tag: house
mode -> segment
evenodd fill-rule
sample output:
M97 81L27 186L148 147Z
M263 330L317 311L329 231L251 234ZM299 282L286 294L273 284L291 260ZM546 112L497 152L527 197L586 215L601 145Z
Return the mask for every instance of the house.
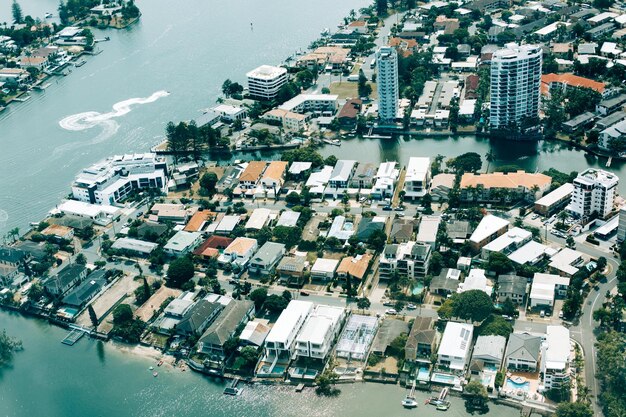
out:
M219 314L223 308L222 304L215 302L210 302L202 298L186 310L181 319L175 327L176 334L187 336L200 336Z
M358 286L364 279L368 271L370 263L374 257L370 254L366 253L361 255L349 256L343 258L336 270L336 275L339 280L345 280L349 277L352 283L356 281L355 286Z
M310 272L312 280L327 282L331 281L335 277L335 272L339 264L339 260L334 259L318 258L313 265Z
M406 171L404 187L405 194L405 198L413 200L423 197L429 190L431 180L430 167L431 162L429 157L410 157Z
M78 264L70 264L53 276L48 278L44 283L45 290L49 293L56 296L63 296L70 290L85 279L87 276L89 271L85 266Z
M393 161L391 162L384 162L380 164L376 174L374 184L370 196L372 198L383 199L392 197L395 189L394 186L399 174L399 171L396 167L397 163Z
M555 297L563 297L566 295L570 280L569 278L563 277L558 275L539 273L535 273L533 278L531 290L529 307L545 309L551 312L554 305Z
M283 285L301 287L304 283L304 274L307 263L306 258L302 256L285 256L280 261L276 269L279 276L280 282Z
M290 178L303 180L305 178L309 176L312 166L312 162L303 162L295 161L291 163L288 171Z
M225 215L221 220L215 227L213 231L217 234L227 235L232 233L235 229L241 220L241 216L237 215Z
M434 319L430 317L416 317L413 322L405 347L405 360L410 363L421 362L430 364L432 354L435 352L437 341L437 332L433 327L434 323Z
M472 324L452 322L447 322L437 353L437 367L460 374L464 374L469 361L474 327Z
M183 204L171 204L157 203L152 206L150 210L150 215L149 217L151 221L160 222L171 222L179 224L186 224L191 216L196 212L197 208L190 209L186 209Z
M333 167L329 166L325 166L319 171L312 172L309 176L305 185L308 187L311 194L317 196L322 196L330 179L331 175L333 171Z
M267 324L267 320L254 319L254 320L248 322L243 330L239 336L240 344L246 346L261 347L265 340L271 329Z
M152 327L154 329L159 333L165 335L171 335L173 332L177 324L182 320L185 315L194 304L194 300L195 294L191 292L183 292L176 298L171 301L165 308L162 314L153 322Z
M531 240L523 246L508 255L509 259L519 265L536 265L548 257L553 255L558 251L555 249L535 241Z
M209 224L217 217L217 213L207 210L199 210L192 216L184 227L183 231L190 232L202 232L205 228Z
M203 238L201 233L195 232L191 232L179 231L169 240L164 247L165 252L173 256L182 256L192 252L202 243Z
M505 355L505 367L509 370L527 372L536 372L540 359L541 337L528 334L529 333L512 333L509 337Z
M471 290L480 290L491 296L493 291L493 287L487 279L485 274L485 270L474 268L476 269L471 269L469 273L464 282L460 283L457 292L460 293Z
M571 119L562 123L562 127L566 132L573 133L577 132L583 129L592 125L594 120L596 120L596 115L591 112L585 112Z
M245 108L231 105L227 104L219 104L211 109L216 113L220 115L222 121L229 123L232 123L238 120L244 120L247 116L247 111Z
M271 214L271 210L267 208L255 208L249 218L244 227L248 231L252 230L256 230L256 231L260 230L267 225L270 219Z
M379 279L391 279L395 272L401 276L407 276L410 278L425 278L430 264L430 260L432 249L430 245L412 241L399 244L387 244L384 249L379 260Z
M489 336L479 335L475 342L472 355L472 361L479 360L486 364L494 365L498 369L499 369L503 359L507 340L504 336L496 335L487 335Z
M79 284L62 299L62 305L73 307L80 310L105 287L107 283L106 275L107 271L102 269L100 269L89 275L86 280Z
M271 274L277 264L284 255L286 250L284 244L272 242L266 242L255 254L253 258L250 260L249 269L249 273L256 274L267 275Z
M357 167L349 183L350 188L366 189L370 189L373 187L376 175L378 168L376 164L370 163L358 163Z
M582 253L569 248L564 248L550 258L549 268L554 272L565 277L573 277L579 269L576 265L580 265L583 261Z
M237 265L242 268L245 267L256 251L258 247L257 239L242 237L237 237L223 252L218 258L218 263L223 267L227 264Z
M498 279L497 300L501 305L507 298L517 305L524 306L527 293L527 278L515 275L500 275Z
M203 333L198 342L198 351L208 356L209 361L217 362L225 360L225 352L224 348L228 340L234 337L237 331L242 325L247 323L254 315L254 302L247 300L237 300L231 299L228 303L221 311L217 317ZM213 304L221 305L223 304L214 302Z
M367 316L356 314L352 314L349 318L346 324L336 347L336 356L348 360L365 361L369 353L369 350L378 328L379 324L379 319L374 316Z
M354 233L354 227L352 222L348 222L344 216L339 215L335 217L327 234L327 238L335 237L341 241L347 241Z
M247 191L255 189L257 185L260 180L262 175L266 168L267 164L265 161L251 161L244 170L239 177L239 182L238 187L246 192Z
M490 255L495 252L502 253L506 255L516 250L527 243L532 239L532 233L524 229L518 227L514 227L487 244L482 248L481 255L482 259L488 260Z
M336 164L331 173L328 183L327 190L326 194L336 194L344 189L348 188L349 182L355 170L357 162L353 160L339 160Z
M433 277L429 286L429 290L431 294L435 294L446 297L458 292L460 282L461 272L460 270L451 268L444 268L438 276Z
M20 266L29 261L31 257L25 251L9 246L2 246L0 249L0 264L12 266L16 267Z
M338 336L346 316L346 312L344 308L324 305L317 305L308 317L302 328L296 338L296 348L295 353L298 358L308 358L318 360L324 362L328 357L333 347L334 342Z
M222 236L212 235L199 246L193 253L196 256L200 257L201 259L218 258L221 253L232 243L234 239Z
M596 106L596 112L603 116L606 116L616 111L621 110L623 106L626 102L626 94L621 94L621 95L600 101Z
M128 252L133 256L142 256L147 257L158 247L158 243L149 242L137 239L129 238L125 237L121 237L116 240L111 246L111 248L123 253Z
M543 389L548 390L554 388L559 388L565 386L569 386L570 376L570 354L571 348L570 333L568 329L562 326L549 326L547 328L545 341L542 343L541 352L542 357L541 364L541 371L543 375Z
M381 356L386 356L387 349L395 339L403 334L408 336L409 330L409 326L407 322L403 320L399 320L390 317L383 320L375 337L372 343L371 352Z
M479 251L483 247L503 234L508 230L509 224L507 220L488 214L482 218L479 224L470 237L470 245L474 251Z
M345 104L342 107L337 115L337 119L341 125L345 128L355 128L357 120L361 110L362 104L362 100L356 98L352 98L347 100Z
M271 161L265 171L261 179L260 184L263 193L271 197L274 197L279 194L284 183L286 170L287 168L288 162L282 161Z
M276 224L276 226L292 227L296 227L298 225L298 221L301 214L302 213L290 210L284 210L281 214Z
M405 243L413 239L417 223L416 219L396 217L393 221L390 233L389 238L392 243Z
M375 232L380 231L384 233L386 218L387 217L377 216L375 217L363 217L359 223L356 233L356 237L359 241L363 242L370 238Z
M439 229L441 222L441 216L433 216L425 215L421 217L421 218L417 235L415 241L430 245L432 250L435 250L436 246L437 237Z

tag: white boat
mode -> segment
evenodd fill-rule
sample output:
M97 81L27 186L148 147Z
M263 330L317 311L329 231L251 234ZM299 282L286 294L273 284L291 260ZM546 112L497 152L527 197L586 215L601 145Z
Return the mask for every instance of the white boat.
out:
M46 12L44 16L44 18L48 19L49 18L53 17L53 14L48 12Z
M415 398L410 396L411 395L407 395L401 402L402 406L406 408L416 408L418 405L418 403Z

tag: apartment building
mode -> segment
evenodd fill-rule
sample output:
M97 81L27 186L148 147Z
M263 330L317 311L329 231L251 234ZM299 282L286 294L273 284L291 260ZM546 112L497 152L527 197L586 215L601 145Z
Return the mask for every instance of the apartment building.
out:
M277 358L290 360L294 355L296 348L296 338L309 316L313 311L313 303L311 302L296 300L292 300L281 314L268 335L265 341L265 359Z
M427 157L411 157L406 169L405 184L404 183L405 198L413 200L421 198L428 192L431 181L431 175L430 170L431 160Z
M589 168L578 175L573 183L574 187L570 203L566 209L573 215L586 221L595 212L600 218L605 218L612 212L616 196L619 179L615 174L602 170L593 168Z
M377 77L377 87L379 107L378 111L379 119L384 122L393 122L398 116L398 102L399 96L398 73L398 63L396 50L392 47L380 47L376 53L376 60L378 72Z
M569 364L570 366L570 352L571 348L570 333L568 329L562 326L547 326L546 337L542 345L542 350L541 371L543 375L543 384L545 391L554 388L559 388L569 383L570 379Z
M301 358L310 358L325 361L332 350L333 345L339 334L346 316L345 309L341 307L336 307L324 305L318 305L315 309L309 316L299 333L296 339L296 355Z
M266 65L262 65L246 74L247 78L249 95L254 98L268 101L276 98L281 87L286 84L288 80L286 68Z
M431 245L419 242L409 241L409 242L398 244L387 244L384 249L380 257L379 266L379 273L380 279L391 279L395 272L402 276L407 276L411 278L421 278L425 277L428 270L432 250Z

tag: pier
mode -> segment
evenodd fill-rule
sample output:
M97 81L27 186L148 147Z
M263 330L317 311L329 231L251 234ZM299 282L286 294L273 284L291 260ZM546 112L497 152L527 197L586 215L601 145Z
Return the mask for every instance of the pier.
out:
M82 330L76 329L72 329L68 335L62 340L62 343L68 345L68 346L72 346L75 344L84 336L85 332Z

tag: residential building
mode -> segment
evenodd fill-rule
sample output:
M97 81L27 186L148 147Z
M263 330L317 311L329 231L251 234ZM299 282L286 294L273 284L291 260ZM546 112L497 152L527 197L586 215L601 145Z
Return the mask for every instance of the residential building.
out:
M64 297L62 301L62 305L73 307L80 310L106 286L107 282L105 275L107 271L102 269L95 271L86 278L83 282L79 284Z
M257 348L262 346L268 334L271 329L268 325L268 321L264 319L255 319L248 322L243 330L239 336L240 343L245 346L252 346Z
M564 386L568 386L570 379L570 357L572 348L570 338L570 333L568 329L562 326L554 326L548 325L546 332L546 338L542 344L541 351L542 358L541 365L541 371L543 375L543 386L544 390L549 390L553 388L559 388Z
M573 183L574 187L570 203L566 209L573 215L585 221L595 213L601 218L606 218L613 210L615 199L617 195L617 187L619 180L615 174L602 170L593 168L589 168L578 175Z
M427 194L430 186L431 178L430 168L431 162L429 157L411 157L407 166L404 186L405 196L406 199L414 200L421 198L426 194Z
M396 167L397 163L393 161L391 162L384 162L380 164L374 180L374 186L372 187L372 191L370 195L373 198L380 199L391 198L394 194L394 186L399 174L399 171Z
M357 98L353 98L347 100L345 104L342 107L337 115L337 119L339 120L340 124L346 128L355 128L358 116L360 114L363 103L361 99Z
M111 246L113 249L124 252L129 252L135 256L148 256L158 247L157 243L145 241L142 240L124 237L120 237Z
M229 264L237 265L240 267L245 267L256 251L258 247L257 239L255 239L244 237L237 237L223 252L218 258L218 263L222 266Z
M218 302L212 302L202 299L195 303L188 309L186 310L181 319L175 327L175 333L180 335L189 336L201 336L207 328L215 319L219 315L223 308L222 304Z
M298 95L279 106L278 109L292 113L305 114L311 114L317 116L332 116L337 112L338 106L338 96L329 94L308 94L304 93Z
M378 318L374 316L367 316L356 314L352 314L349 318L346 324L336 347L336 357L347 359L349 361L353 360L362 361L366 360L373 340L376 334L379 324Z
M521 45L509 44L504 48L497 51L493 54L491 62L491 88L490 125L492 130L508 130L512 128L519 129L523 121L528 118L534 119L538 118L540 98L540 89L542 69L542 48L535 45Z
M56 224L51 224L43 230L42 229L41 234L49 238L52 238L57 241L64 241L71 242L74 236L74 230L73 228Z
M212 108L214 112L220 115L222 121L232 123L238 120L244 120L247 116L247 112L246 108L231 105L227 104L220 104Z
M548 266L552 271L566 277L571 277L577 273L580 268L577 267L583 263L583 257L581 252L568 248L563 248L558 252L551 256L549 265Z
M394 122L397 117L399 93L398 68L397 51L392 47L380 47L376 53L377 75L377 83L378 101L379 105L378 110L379 119L384 122Z
M265 161L250 161L247 166L244 170L239 177L239 183L238 187L243 190L251 190L255 189L257 185L260 180L262 175L266 168L267 164Z
M551 312L554 305L555 296L563 297L566 295L570 280L569 278L551 274L535 273L533 278L530 296L529 308L546 309Z
M194 300L195 294L191 292L184 292L171 301L165 308L162 314L152 323L152 327L159 333L165 335L170 335L173 333L176 326L180 322L187 312L194 304Z
M250 260L249 269L249 273L255 274L268 275L272 273L275 267L284 255L286 250L284 244L273 242L266 242L255 254L253 258Z
M421 217L421 218L416 238L415 240L418 242L423 243L430 245L432 250L436 249L437 236L441 222L441 216L433 216L425 215Z
M549 73L541 76L542 90L542 94L543 94L549 97L551 92L557 91L564 93L568 90L574 88L584 88L593 90L601 94L605 91L605 84L601 82L596 81L569 73L559 74Z
M513 274L514 275L500 275L498 278L497 301L500 304L504 303L508 297L511 301L520 306L524 306L527 293L527 289L528 283L525 277L518 276Z
M307 180L305 185L308 187L311 194L317 196L321 196L324 194L325 190L333 172L334 168L330 166L324 166L318 171L312 172L309 176Z
M174 235L166 244L163 249L167 253L173 256L181 256L192 252L203 242L203 234L196 232L186 232L181 230Z
M335 276L335 272L339 263L339 260L322 258L317 258L310 270L311 280L324 282L328 282L332 280Z
M203 259L218 258L221 253L232 243L234 239L222 236L212 235L196 249L193 253L197 256Z
M527 243L532 240L532 232L517 227L510 229L483 247L481 252L481 256L484 260L488 260L491 253L498 252L507 255L513 252Z
M524 170L510 173L498 172L483 174L466 173L462 176L460 185L461 191L461 199L465 201L513 201L519 199L527 199L534 201L550 189L551 177L540 173L526 173Z
M601 131L599 137L598 145L601 149L612 151L613 145L613 141L618 143L626 138L626 120L622 120Z
M463 282L459 284L457 291L459 293L471 290L480 290L491 296L493 291L493 287L486 277L484 269L476 269L471 269L468 275Z
M459 284L460 286L461 271L453 268L444 268L438 276L433 277L429 286L429 290L431 294L435 294L446 297L458 292Z
M217 213L207 210L199 210L191 217L185 226L183 230L189 232L202 232L211 222L217 218Z
M562 123L561 125L564 131L570 133L575 133L581 131L586 128L591 126L596 119L596 115L591 112L585 112L568 120Z
M348 240L354 233L354 226L352 222L347 222L345 216L336 216L333 221L327 235L327 238L334 237L344 242Z
M401 276L407 276L411 278L424 278L427 272L430 262L430 258L432 249L430 245L412 241L399 244L387 244L384 249L379 261L379 273L380 279L390 279L396 271Z
M287 71L285 68L266 65L262 65L246 74L248 83L248 90L251 97L262 100L269 101L276 98L281 87L288 82Z
M392 225L391 230L389 234L389 238L391 243L405 243L409 241L414 240L414 234L416 227L418 221L415 219L398 217L394 219Z
M574 185L570 183L566 183L535 201L534 211L542 215L548 217L569 204L574 189Z
M344 257L341 261L335 272L338 279L343 280L350 278L352 284L356 288L363 281L369 269L369 265L373 258L371 254L366 253L366 254Z
M228 235L232 233L237 226L241 220L241 216L237 215L226 215L216 224L214 228L210 228L213 230L208 230L214 232L217 234Z
M260 182L260 186L262 189L263 196L268 196L272 198L279 194L284 183L286 170L287 168L288 162L284 161L271 161L264 172Z
M362 218L358 225L358 227L355 235L357 239L361 242L367 241L375 232L384 232L386 222L387 218L383 216L377 216L373 217L366 217Z
M622 206L620 209L619 214L619 219L617 236L617 240L618 242L622 242L626 240L626 206Z
M373 187L376 175L378 169L376 164L370 163L366 163L360 162L357 166L351 179L350 180L349 185L351 188L364 189L370 189Z
M82 265L76 264L70 264L65 267L55 275L47 279L43 284L46 291L51 294L59 297L64 295L87 277L89 270Z
M474 251L479 251L486 245L498 237L502 235L508 230L509 224L507 220L489 214L484 216L470 237L470 243Z
M171 222L179 224L185 224L188 222L189 218L193 216L197 210L195 207L187 209L183 204L158 203L153 205L150 209L148 218L152 221L157 222Z
M290 360L295 353L296 349L296 338L309 316L314 311L314 306L312 302L296 300L292 300L281 314L268 335L265 341L265 352L264 356L269 360L279 359Z
M292 227L296 227L298 225L298 221L301 213L290 210L284 210L281 214L276 224L276 226Z
M280 261L275 271L279 274L281 284L290 286L301 287L304 283L304 274L307 263L306 258L302 256L285 256Z
M405 360L410 363L421 362L430 364L432 355L435 351L437 342L437 332L433 327L434 319L430 317L417 317L413 320L413 324L410 332L407 338L405 349Z
M271 210L267 208L255 208L251 214L248 220L245 225L245 229L250 231L253 230L257 231L262 229L263 227L267 225L270 220Z
M497 335L479 335L475 342L472 355L472 361L480 361L486 364L492 365L499 369L503 361L507 339L503 336Z
M334 342L338 336L346 316L345 308L341 307L336 307L324 305L317 305L308 317L302 328L296 338L296 355L300 358L307 358L316 359L324 362L328 357L333 347Z
M381 323L378 331L372 343L370 352L382 357L386 356L389 348L394 340L402 335L407 335L410 329L408 323L403 319L396 319L391 317L387 317Z
M353 160L338 160L334 168L333 169L329 179L327 189L330 191L326 194L336 194L337 192L341 192L349 186L349 182L353 175L357 166L357 162Z
M437 366L443 369L460 374L464 374L469 361L474 327L472 324L452 322L447 322L439 347L437 354Z
M509 337L505 355L505 367L509 370L527 372L536 372L540 361L541 337L525 333L512 333Z

